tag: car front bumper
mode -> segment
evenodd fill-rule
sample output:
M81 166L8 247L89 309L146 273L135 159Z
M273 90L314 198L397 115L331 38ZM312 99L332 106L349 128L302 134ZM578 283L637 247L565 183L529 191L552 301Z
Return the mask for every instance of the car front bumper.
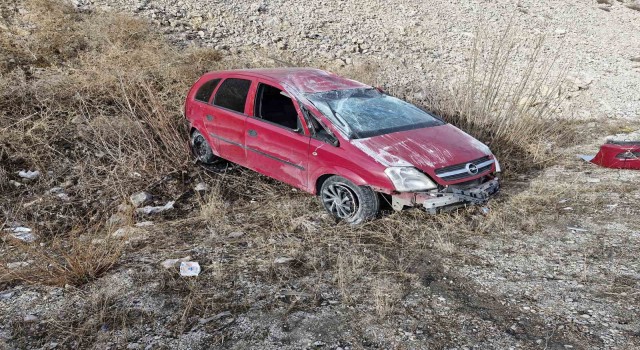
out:
M438 212L451 210L463 206L471 204L482 204L499 191L500 183L498 178L493 178L476 186L464 188L462 187L450 186L440 191L421 192L411 193L401 193L396 195L392 195L392 207L396 210L401 210L405 207L421 207L427 211L434 214Z

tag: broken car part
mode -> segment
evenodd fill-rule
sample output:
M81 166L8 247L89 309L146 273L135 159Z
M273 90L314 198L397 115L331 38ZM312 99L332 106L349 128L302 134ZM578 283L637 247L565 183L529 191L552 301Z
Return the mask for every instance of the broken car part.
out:
M640 141L621 141L609 140L601 146L599 151L595 156L580 155L578 156L586 161L608 168L623 169L633 169L640 170Z

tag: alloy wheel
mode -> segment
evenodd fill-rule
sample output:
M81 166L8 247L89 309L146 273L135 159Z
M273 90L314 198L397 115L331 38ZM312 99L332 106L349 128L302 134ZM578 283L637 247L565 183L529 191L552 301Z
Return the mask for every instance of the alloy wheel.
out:
M357 197L350 188L342 184L336 183L326 187L322 193L322 200L327 210L335 216L341 219L345 219L351 217L356 213L358 208Z
M205 161L205 158L208 152L208 145L206 141L202 135L198 135L193 138L193 144L192 142L194 152L200 161Z

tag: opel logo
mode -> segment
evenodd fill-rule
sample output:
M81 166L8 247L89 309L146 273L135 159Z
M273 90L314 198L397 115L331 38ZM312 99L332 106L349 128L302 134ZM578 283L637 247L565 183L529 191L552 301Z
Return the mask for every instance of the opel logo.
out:
M474 175L478 173L478 169L476 165L472 163L468 163L466 166L466 168L467 172L471 175Z

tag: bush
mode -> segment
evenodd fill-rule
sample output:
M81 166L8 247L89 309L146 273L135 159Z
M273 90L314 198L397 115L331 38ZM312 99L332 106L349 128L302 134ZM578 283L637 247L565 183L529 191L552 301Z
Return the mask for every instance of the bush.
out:
M71 5L53 0L34 0L15 5L27 7L26 16L14 11L8 30L0 33L0 99L0 208L0 223L19 221L35 229L44 241L42 247L17 244L13 254L4 259L19 259L21 255L38 257L27 275L3 272L0 281L22 280L52 284L81 284L99 276L112 267L120 257L120 248L110 245L93 246L81 238L92 232L105 232L104 224L112 209L130 195L170 172L183 168L189 161L186 126L182 113L184 96L189 87L203 72L218 68L222 57L218 52L208 49L178 49L171 45L145 21L117 14L77 12ZM38 169L44 176L20 189L8 183L21 169ZM65 182L71 182L74 200L69 204L42 194Z
M436 111L447 120L489 145L502 161L505 171L521 173L529 170L542 168L554 159L553 146L571 141L573 134L570 120L565 117L560 118L561 104L566 97L563 93L563 83L566 77L566 69L558 60L558 52L546 47L544 35L524 41L512 28L507 28L496 41L491 41L484 32L478 30L471 49L469 62L464 78L448 86L438 86L425 103L429 109ZM524 46L522 42L534 42L533 47ZM515 62L525 62L518 67ZM513 59L524 56L524 60ZM561 72L553 76L554 71Z

